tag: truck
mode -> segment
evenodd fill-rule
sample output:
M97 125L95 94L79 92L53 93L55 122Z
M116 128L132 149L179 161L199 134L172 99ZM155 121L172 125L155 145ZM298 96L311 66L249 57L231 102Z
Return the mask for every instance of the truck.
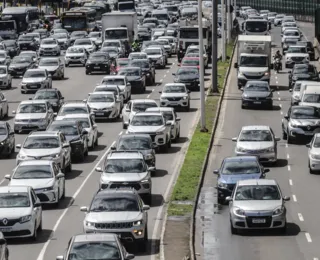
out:
M135 4L134 0L118 0L117 3L117 7L118 11L125 12L135 12Z
M238 88L241 89L250 80L266 81L270 84L270 70L273 66L271 55L271 40L272 40L270 35L238 35L237 52L237 61L234 65L238 72L237 81L238 79Z
M135 37L137 37L137 16L136 12L123 12L115 11L110 13L106 13L102 15L102 26L103 40L121 40L122 42L127 41L131 44L133 42Z

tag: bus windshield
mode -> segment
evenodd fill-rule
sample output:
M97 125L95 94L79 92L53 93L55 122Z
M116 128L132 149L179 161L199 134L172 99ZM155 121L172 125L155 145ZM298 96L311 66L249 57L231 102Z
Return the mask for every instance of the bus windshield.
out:
M87 24L86 19L85 17L66 17L62 19L63 28L68 29L78 30L86 28Z
M199 37L198 28L180 28L180 38L189 39L187 38L192 39L198 39ZM207 29L205 28L203 28L203 35L205 39L206 37Z
M268 29L268 22L266 21L247 21L245 24L245 30L249 32L258 33L266 32Z

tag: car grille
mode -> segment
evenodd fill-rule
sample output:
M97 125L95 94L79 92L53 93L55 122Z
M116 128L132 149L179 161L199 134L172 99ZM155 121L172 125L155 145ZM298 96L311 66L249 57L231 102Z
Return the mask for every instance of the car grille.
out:
M70 59L77 60L75 59L80 59L82 57L70 57Z
M116 182L118 183L113 183L110 185L110 189L123 188L133 188L138 191L139 190L141 189L141 185L139 183L135 182Z
M20 220L20 218L16 219L8 219L4 218L0 220L0 226L3 227L12 226L19 222ZM6 224L3 223L6 222Z
M47 51L53 51L55 49L53 48L45 48L42 50Z
M169 101L178 101L182 99L182 97L171 97L166 99Z
M250 75L244 74L244 76L248 79L261 79L262 77L262 75Z
M95 228L100 229L127 229L132 227L133 226L133 222L120 222L116 223L95 223Z
M266 216L268 217L246 217L247 226L250 228L266 228L271 226L272 218L271 216ZM253 223L254 218L255 219L265 219L265 223Z
M28 89L41 88L41 84L27 84L26 86Z
M320 125L309 125L307 126L299 126L299 128L305 131L313 131L320 128Z
M261 100L265 100L267 98L263 97L250 97L247 99L252 100L257 100L257 101Z
M49 198L44 194L39 193L38 195L37 193L37 196L41 202L48 202L49 200Z
M302 62L304 59L304 57L291 57L292 61L297 62Z
M268 149L261 149L259 150L246 150L247 153L255 154L264 153L268 151Z

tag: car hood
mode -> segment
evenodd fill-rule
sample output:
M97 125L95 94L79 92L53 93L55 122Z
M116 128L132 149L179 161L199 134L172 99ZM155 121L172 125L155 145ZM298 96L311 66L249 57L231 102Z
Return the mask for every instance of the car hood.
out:
M219 182L229 184L234 184L238 182L236 181L242 180L255 179L259 179L261 175L261 173L256 173L258 174L243 174L229 175L225 175L221 174L219 180Z
M161 98L174 97L182 97L189 96L185 93L162 93L161 96Z
M247 75L261 75L269 71L266 70L267 65L264 67L245 67L240 65L239 68L239 72L243 73Z
M104 60L92 59L88 59L89 64L90 63L93 63L98 64L105 63L105 61Z
M270 92L264 91L247 91L243 93L243 97L268 97L270 94Z
M46 78L23 78L22 83L36 83L44 81Z
M19 207L21 208L0 208L0 214L2 218L15 219L17 219L23 216L26 216L31 214L31 208L29 207L23 207L25 208Z
M319 108L320 107L320 103L316 103L306 102L300 102L299 105L302 106L309 106L318 107Z
M46 113L18 113L17 115L16 113L15 119L21 120L36 119L42 119L46 117Z
M305 53L288 53L284 56L287 58L296 57L309 57L309 54Z
M60 153L60 146L59 148L41 149L28 149L22 148L19 153L20 155L24 155L30 157L38 157L43 158L41 157L46 157L50 156L54 154Z
M154 59L159 59L163 56L159 55L147 55L148 58L151 59L149 58Z
M159 131L159 132L165 130L165 127L163 126L135 126L129 125L128 130L128 132L133 133L155 133Z
M276 209L278 207L282 206L282 200L263 200L265 201L257 200L245 201L241 201L237 200L239 201L233 201L233 207L237 207L247 212L250 211L255 211L253 212L262 211L272 211Z
M237 144L237 148L247 149L252 150L256 150L265 149L273 147L274 143L272 142L238 142Z
M30 186L34 189L39 189L43 188L52 187L54 183L54 179L52 178L47 178L45 179L11 179L9 186Z
M142 218L142 213L138 211L133 212L129 211L122 211L118 212L90 212L86 214L85 221L96 223L100 223L100 222L104 223L124 221L133 221L138 220Z
M44 69L50 72L57 70L59 66L38 66L39 69Z
M61 43L67 42L67 39L57 39L58 42Z
M95 102L93 103L89 102L87 103L91 109L97 109L112 108L114 106L114 102Z
M111 173L113 174L103 173L101 176L102 183L103 182L137 182L142 180L148 176L148 172L144 172L142 173Z
M52 45L54 44L42 44L41 43L40 48L55 48L58 46L56 44Z
M84 55L84 53L66 53L66 57L83 57Z
M290 123L295 125L302 126L310 126L319 125L320 128L320 120L318 119L290 119ZM310 105L310 103L307 104Z
M141 80L141 77L139 76L127 76L128 81L136 81Z

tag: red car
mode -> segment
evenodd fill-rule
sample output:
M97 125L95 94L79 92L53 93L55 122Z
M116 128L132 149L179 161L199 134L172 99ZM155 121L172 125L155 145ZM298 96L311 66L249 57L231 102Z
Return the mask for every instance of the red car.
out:
M129 65L129 61L131 61L127 58L120 58L116 60L116 66L115 70L113 74L117 74L120 69L124 67L127 67Z
M190 66L194 66L192 67L196 66L200 71L200 58L198 57L184 57L181 62L181 63L177 65L179 66L184 67Z

